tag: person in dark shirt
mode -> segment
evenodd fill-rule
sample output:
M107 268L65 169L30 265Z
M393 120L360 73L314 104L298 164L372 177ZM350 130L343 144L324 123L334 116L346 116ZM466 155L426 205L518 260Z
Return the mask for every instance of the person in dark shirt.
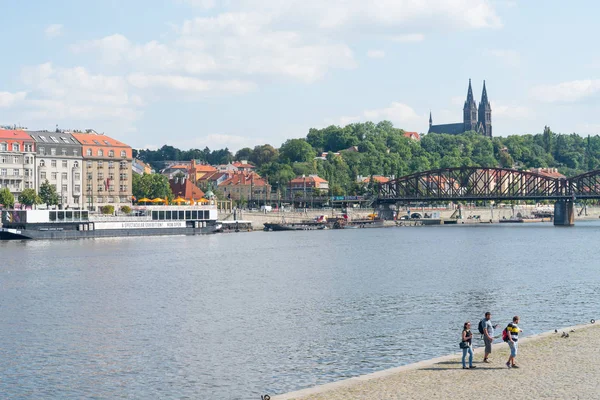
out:
M473 356L472 343L471 325L468 321L464 323L462 334L462 342L467 344L467 346L463 347L462 365L463 369L474 368L476 367L472 365ZM469 356L469 368L466 367L465 359L468 352Z

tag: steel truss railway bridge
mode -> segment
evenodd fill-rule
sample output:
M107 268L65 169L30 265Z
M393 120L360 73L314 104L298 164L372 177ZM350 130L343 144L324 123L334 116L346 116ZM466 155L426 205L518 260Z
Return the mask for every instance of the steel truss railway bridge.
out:
M398 178L381 185L375 203L382 217L389 219L393 218L394 208L406 204L440 202L506 201L513 200L554 201L554 224L567 226L574 225L574 202L591 199L600 199L600 170L591 171L571 178L558 178L538 173L502 168L469 167L449 168L420 172Z

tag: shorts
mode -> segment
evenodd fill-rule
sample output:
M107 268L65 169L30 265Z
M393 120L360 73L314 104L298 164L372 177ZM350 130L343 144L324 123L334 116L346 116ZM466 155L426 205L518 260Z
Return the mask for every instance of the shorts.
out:
M489 353L488 354L492 353L492 340L488 339L487 336L484 335L485 353Z
M511 351L511 355L510 356L514 358L515 357L517 356L518 348L518 342L514 342L508 341L508 345L509 345Z

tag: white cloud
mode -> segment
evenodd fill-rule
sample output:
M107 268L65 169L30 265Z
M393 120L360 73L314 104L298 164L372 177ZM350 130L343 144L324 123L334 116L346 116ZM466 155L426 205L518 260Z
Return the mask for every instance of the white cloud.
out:
M378 50L374 49L372 50L368 50L367 52L367 56L370 58L384 58L385 56L385 52L382 50Z
M495 59L495 60L500 62L504 65L510 67L518 67L521 63L521 59L520 55L517 51L508 49L488 49L483 52L484 56Z
M385 120L390 120L396 127L403 128L410 130L415 129L419 130L416 127L426 124L426 116L418 115L413 108L403 103L397 102L392 102L390 106L379 109L364 110L360 115L350 116L343 116L334 121L330 119L325 121L327 125L331 124L343 126L362 121L371 121L376 123Z
M552 85L542 85L535 87L531 90L531 95L536 99L543 102L555 103L574 102L582 100L600 94L600 79L589 79L587 80L579 80L564 82Z
M533 116L533 111L528 108L524 106L514 105L504 105L491 102L492 114L493 118L498 119L522 120L527 119L531 119Z
M7 108L19 103L23 101L27 97L27 93L23 91L14 93L8 92L0 92L0 108Z
M203 80L193 77L174 75L150 75L138 73L129 75L127 79L130 84L135 87L140 89L159 88L190 92L207 92L212 91L218 94L223 92L232 93L244 93L254 90L256 86L253 82L235 81L217 81Z
M63 25L61 24L52 24L48 26L47 26L44 32L45 32L46 37L50 38L54 38L59 36L62 35L63 29Z
M418 42L423 41L426 37L422 34L418 33L414 33L412 34L405 34L393 36L389 39L396 42L406 43L411 42Z
M28 109L27 116L32 119L79 120L96 120L104 118L113 118L132 121L138 118L140 114L138 107L143 103L140 97L129 93L127 83L123 77L116 76L94 75L82 67L66 68L54 67L50 62L36 66L23 68L22 79L24 83L30 90L31 95L25 103Z
M179 2L183 1L185 3L189 4L190 6L197 7L203 9L209 9L214 8L216 4L216 0L178 0Z

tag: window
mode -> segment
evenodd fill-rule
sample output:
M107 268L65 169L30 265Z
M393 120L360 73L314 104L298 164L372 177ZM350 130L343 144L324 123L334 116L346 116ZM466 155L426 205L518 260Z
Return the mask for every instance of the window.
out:
M7 176L7 170L6 168L2 168L1 170L0 168L0 175L3 176Z
M61 193L67 192L68 190L68 188L66 184L62 185L62 191Z
M126 185L120 185L120 192L127 192L128 186Z
M45 155L45 149L44 147L40 147L39 150L40 155Z
M67 154L67 149L63 148L61 150L61 154L64 156L68 155Z
M28 189L33 188L33 184L30 182L25 182L25 188Z
M78 161L76 161L73 163L73 167L75 168L78 168L79 166Z
M103 168L103 161L98 161L97 165L99 169L100 168Z
M19 150L20 152L20 145L17 143L13 143L12 147L12 151L18 152Z
M80 185L74 185L74 192L76 193L80 193Z
M102 157L104 154L103 150L100 150L100 148L97 152L97 156L100 157Z
M77 181L81 180L80 179L80 173L75 173L74 175L74 179Z
M56 167L57 165L57 161L55 160L51 160L51 167Z
M8 145L5 143L0 143L0 151L8 151Z
M98 188L98 192L102 192L104 191L104 187L103 185L99 185Z
M0 163L7 163L8 161L8 157L4 156L0 156Z
M107 197L107 201L108 203L112 203L113 202L113 198L111 197Z
M15 164L19 164L20 162L20 157L16 156L14 156L13 159L13 163Z
M24 169L24 173L26 177L28 177L32 176L32 170L28 169Z
M68 178L68 174L65 172L64 171L61 175L62 180L67 180Z
M114 157L114 151L112 150L110 150L108 154L109 156L110 157Z
M92 167L92 161L89 161L88 159L87 163L87 167L90 168Z
M104 143L108 146L110 146L110 144L107 140L103 140Z
M124 158L126 157L126 152L127 151L123 150L121 152L121 157Z
M73 156L78 156L78 154L77 149L74 149L73 152Z
M109 173L108 177L110 180L114 180L114 175L113 173Z
M93 176L91 172L90 172L88 173L87 174L87 179L89 180L93 179Z
M27 156L24 158L25 164L32 164L32 157Z
M56 148L51 148L51 155L56 155Z
M65 143L69 143L69 142L68 138L64 137L61 137L61 140Z
M97 145L102 145L98 142L100 141L94 140L92 141Z
M127 174L125 173L121 173L120 176L120 180L127 180L128 178Z
M128 162L122 162L124 161L120 162L120 168L122 169L126 169L128 164L126 163Z
M108 168L112 169L114 168L114 164L113 161L109 161L108 164Z
M41 179L44 179L45 181L46 177L46 172L42 171L40 174Z
M52 172L51 174L51 178L52 180L56 180L57 178L57 172Z
M86 154L88 156L92 156L92 151L91 149L87 149Z
M40 136L40 138L43 142L47 143L48 141L46 137L44 136Z
M103 174L104 173L100 172L98 174L98 179L103 179Z
M45 160L40 160L40 167L45 167Z
M13 171L13 175L16 176L20 176L20 169L14 169Z
M56 137L52 136L50 136L51 140L56 143L60 143L59 142Z
M68 162L67 160L63 160L62 162L62 166L63 168L67 168L68 166Z
M33 145L31 144L25 144L24 146L25 152L32 152L33 150Z

